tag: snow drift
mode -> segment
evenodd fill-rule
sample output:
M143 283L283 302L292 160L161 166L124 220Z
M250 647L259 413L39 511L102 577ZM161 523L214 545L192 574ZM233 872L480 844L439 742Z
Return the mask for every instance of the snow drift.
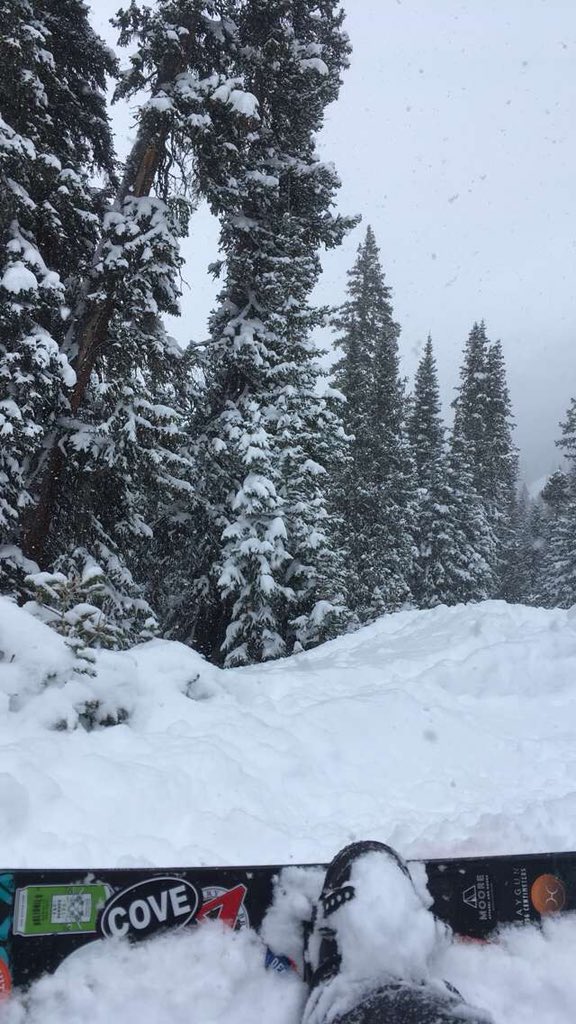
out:
M341 845L358 838L383 839L408 857L560 850L576 847L576 614L488 602L481 605L400 613L315 650L267 665L221 672L180 644L156 640L124 653L101 652L95 679L76 675L73 656L59 636L6 600L0 600L0 805L2 866L111 866L288 862L328 860ZM136 948L98 943L2 1011L9 1022L105 1020L180 1022L297 1022L303 992L297 978L266 974L256 937L226 933L211 925L185 935L165 937ZM443 952L438 969L472 1001L491 1010L500 1024L566 1024L574 1018L576 979L569 965L576 949L576 925L569 917L538 929L509 929L499 944L486 947L452 946ZM96 720L120 721L115 727L86 730L97 707Z

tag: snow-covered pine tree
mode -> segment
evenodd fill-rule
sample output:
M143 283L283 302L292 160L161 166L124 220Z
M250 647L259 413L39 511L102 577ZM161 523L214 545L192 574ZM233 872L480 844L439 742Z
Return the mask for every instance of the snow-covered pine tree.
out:
M566 415L566 419L560 424L561 428L561 437L556 443L558 448L562 451L568 465L568 469L569 473L576 471L576 399L572 398Z
M466 344L457 397L453 404L455 409L453 435L456 443L464 446L472 470L474 487L484 504L495 542L493 552L494 596L505 596L509 587L505 579L513 561L515 504L518 466L517 452L512 440L513 422L501 342L490 343L486 335L484 322L474 324Z
M526 603L535 605L539 603L540 582L542 575L542 567L547 545L549 515L546 503L540 493L536 498L529 503L528 520L528 535L529 541L528 564L528 585Z
M101 608L110 621L117 646L128 646L147 636L157 626L150 607L155 595L153 583L155 569L153 536L157 524L180 494L193 489L190 460L182 453L185 406L181 378L182 353L165 332L158 318L142 316L138 304L137 274L126 273L126 286L134 285L129 301L130 319L125 322L116 314L110 321L108 348L93 370L79 417L61 420L61 427L68 427L66 442L68 456L63 474L61 496L53 517L50 546L54 571L68 575L72 581L81 580L94 564L100 569Z
M524 485L517 493L513 494L505 524L506 529L504 550L505 560L499 596L512 603L530 603L533 595L533 581L535 565L538 556L535 544L536 539L532 535L531 504L527 489Z
M549 607L570 607L576 603L576 400L572 398L565 420L561 425L562 436L556 443L563 452L566 462L566 470L559 470L551 476L542 492L542 497L548 509L548 522L546 532L546 543L540 567L540 577L537 602Z
M390 289L385 283L374 233L369 226L349 275L347 300L340 309L335 324L339 332L336 344L343 350L343 357L335 367L334 382L345 397L344 418L346 432L352 439L344 472L335 478L338 509L344 526L349 602L362 621L367 621L384 612L397 609L410 599L413 552L412 530L415 507L415 479L404 424L405 400L404 386L399 373L398 338L400 329L393 316Z
M92 391L97 388L96 404L107 406L102 397L112 378L124 391L118 409L111 394L103 433L110 433L109 420L116 418L120 431L130 432L122 423L124 417L133 426L140 423L144 412L143 432L157 432L161 446L178 416L163 409L163 394L152 396L145 366L166 357L170 348L157 318L165 311L174 312L177 306L179 259L176 240L187 228L191 200L208 163L225 168L230 161L226 132L221 132L221 111L238 118L242 90L233 88L229 74L231 38L236 30L227 18L235 0L161 0L153 10L134 3L117 17L123 43L136 37L138 45L129 70L120 83L118 94L129 98L145 90L149 96L138 111L138 133L113 204L103 217L102 238L69 319L66 351L77 378L67 394L68 415L53 435L34 493L34 507L28 518L25 540L27 554L44 565L50 561L60 508L66 502L67 458L73 443L86 452L93 426ZM116 380L111 368L120 364L128 375ZM151 456L160 466L162 451ZM130 401L129 389L134 390L134 403ZM130 360L135 353L137 361L130 368Z
M542 491L540 496L550 514L556 514L565 505L568 496L569 480L567 472L562 469L557 469L548 479Z
M445 444L436 365L431 338L429 336L417 371L409 418L409 431L418 484L418 500L415 526L416 554L412 590L418 607L432 607L440 603L449 604L486 598L493 582L489 566L493 547L493 540L482 504L473 486L469 462L464 448L455 447L448 453Z
M156 596L157 574L148 572L153 556L151 541L153 530L171 516L176 496L192 492L190 457L182 442L181 425L188 406L187 365L161 326L160 314L177 311L180 259L177 240L186 231L192 202L208 165L224 172L230 161L226 121L241 119L244 132L248 123L239 82L230 79L231 49L235 28L228 15L237 4L226 0L204 3L194 0L162 0L154 10L133 4L117 17L123 43L137 37L138 47L117 92L126 98L147 90L150 98L140 106L137 138L113 203L104 213L100 241L78 293L68 324L65 348L76 375L63 415L59 417L34 494L35 505L27 519L26 551L54 571L68 573L73 583L97 565L108 582L105 611L114 618L125 643L136 639L150 614L142 589L133 582L133 570L142 578L152 576L147 592Z
M232 665L272 658L318 641L336 630L344 613L328 538L330 525L325 496L327 470L340 429L328 396L318 395L318 352L309 335L325 315L310 305L309 295L320 273L318 248L338 245L351 222L330 212L338 182L333 166L320 162L314 145L326 105L336 98L350 46L342 28L343 14L334 0L251 0L238 6L236 71L244 89L245 125L227 126L231 164L212 167L201 179L202 190L221 219L221 249L226 262L223 288L212 320L205 368L207 383L202 430L197 446L201 486L190 536L196 586L189 594L188 614L180 624L189 639L212 658Z
M576 601L576 546L574 540L576 533L576 493L575 482L568 473L557 471L550 479L543 491L542 496L548 507L548 519L545 538L545 546L540 567L540 575L536 598L536 604L548 607L571 607Z
M486 600L494 594L495 582L494 570L496 542L484 504L474 485L473 460L464 440L452 437L448 455L446 503L450 510L450 558L445 564L445 575L444 586L448 604Z
M38 471L44 444L54 427L64 387L72 385L75 378L62 346L70 307L76 293L78 276L86 271L98 236L98 223L104 192L93 187L92 174L97 171L105 184L113 179L112 147L104 100L106 75L115 73L115 59L89 26L86 6L79 0L0 0L0 57L3 69L0 84L0 359L0 533L4 543L0 551L0 584L5 591L18 592L22 584L21 568L33 568L20 553L23 518L31 506L35 475Z
M359 622L367 616L375 585L373 552L366 542L369 530L372 489L370 482L369 459L374 436L372 428L373 411L368 395L372 387L372 368L373 362L372 339L361 328L358 307L364 307L363 279L366 262L363 243L360 243L356 263L348 272L348 300L342 305L332 323L340 333L336 344L341 347L343 354L333 371L333 382L345 401L342 410L345 438L342 456L331 477L331 503L337 515L338 531L338 546L344 553L348 602ZM371 238L374 233L368 228Z
M487 355L486 366L488 401L483 462L485 482L483 496L497 543L497 563L495 567L497 582L496 596L511 601L519 600L522 587L519 572L520 551L523 543L523 529L525 520L518 493L518 453L513 441L513 430L514 424L501 343L497 341L490 345Z
M408 430L418 486L415 524L413 531L416 550L412 583L412 593L417 606L423 608L432 607L440 603L452 603L453 598L446 585L450 577L450 560L453 555L455 507L452 500L453 492L448 480L448 470L436 364L431 337L429 335L416 374L408 421Z
M35 149L32 164L28 232L51 275L54 290L45 303L43 329L52 340L54 360L69 373L62 381L53 374L51 387L45 371L38 390L45 412L41 445L55 444L61 467L50 493L50 526L40 550L32 546L31 554L42 554L43 564L68 581L58 593L80 593L86 575L100 575L100 618L118 642L129 643L148 633L151 612L130 570L138 543L151 534L146 514L154 503L151 488L171 477L175 459L170 457L176 417L166 398L173 387L168 370L167 346L158 319L158 309L176 310L174 279L180 266L172 223L177 218L160 200L139 204L128 198L123 207L104 212L105 194L90 183L94 171L107 173L111 185L114 175L111 142L104 101L105 75L115 71L115 60L89 26L86 6L78 0L43 0L33 7L42 29L20 24L24 37L43 42L39 62L41 112L29 127ZM115 287L115 307L108 322L106 345L87 379L81 407L70 402L78 382L74 327L70 311L89 300L87 279L96 293ZM44 472L31 443L27 447L26 505L14 527L34 532L36 486ZM33 571L28 581L21 579L21 589L34 589L40 599L45 590L35 587ZM22 382L18 373L11 372L11 384ZM101 642L102 630L93 639Z
M487 364L489 344L486 334L484 322L474 324L465 345L463 360L460 372L460 384L457 390L457 396L453 403L455 413L454 417L453 436L457 444L462 443L470 457L474 484L477 492L483 499L488 492L488 483L484 460L485 456L485 442L488 423L488 411L490 399L488 388Z
M429 334L416 373L408 420L408 429L419 487L426 486L431 471L443 452L445 430L442 419L436 360L434 355L432 339Z

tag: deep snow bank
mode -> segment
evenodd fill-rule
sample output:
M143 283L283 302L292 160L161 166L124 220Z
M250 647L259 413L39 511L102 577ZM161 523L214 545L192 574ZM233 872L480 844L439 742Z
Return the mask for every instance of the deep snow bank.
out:
M571 612L531 609L498 603L399 614L308 653L260 667L220 672L183 645L157 640L122 654L101 653L95 681L74 676L71 655L58 635L3 599L0 611L0 801L4 863L33 866L272 862L327 859L344 841L369 836L389 841L408 856L572 848L576 818L576 617ZM78 711L96 698L110 715L120 708L129 713L129 723L88 733L77 724Z
M75 677L71 654L57 635L6 601L0 600L0 775L1 860L5 866L156 865L325 860L350 839L370 837L390 842L408 857L568 849L576 847L576 617L572 612L531 609L498 603L399 614L305 654L261 667L221 672L181 645L156 641L122 654L101 653L96 680ZM150 958L158 955L163 966L138 1021L265 1021L267 1005L272 1020L294 1022L301 993L295 984L263 974L249 937L240 939L209 930L201 936L194 934L110 956L100 948L34 989L28 1020L114 1019L120 1002L133 1003L132 988L150 977ZM505 1022L565 1024L573 1020L576 992L564 951L576 949L576 927L571 920L550 924L544 936L532 929L510 933L501 947L451 949L446 955L445 975ZM128 723L87 733L80 722L87 706L97 706L102 716L128 713ZM219 977L220 1002L201 1003L195 994L202 976L209 987ZM132 981L117 981L125 959ZM192 958L197 966L182 973L180 968ZM234 975L238 957L246 968Z

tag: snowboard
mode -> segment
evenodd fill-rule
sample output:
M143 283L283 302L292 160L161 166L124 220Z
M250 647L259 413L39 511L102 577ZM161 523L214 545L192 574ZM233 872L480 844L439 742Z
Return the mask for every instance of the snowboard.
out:
M25 986L46 972L53 972L66 958L88 943L109 937L123 937L133 940L144 939L162 930L190 926L213 917L234 928L249 927L258 929L290 871L315 871L320 881L325 865L214 867L151 869L34 869L0 870L0 994L6 994L13 987ZM539 922L544 916L576 910L576 852L569 853L462 858L408 862L411 872L427 884L434 913L465 939L487 940L503 924ZM283 970L288 963L281 950L268 951L266 964L277 970Z

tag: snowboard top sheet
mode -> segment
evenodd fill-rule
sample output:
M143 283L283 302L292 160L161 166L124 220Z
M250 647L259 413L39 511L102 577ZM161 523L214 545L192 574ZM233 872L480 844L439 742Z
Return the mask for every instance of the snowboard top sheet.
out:
M274 901L275 890L289 868L321 872L325 865L291 865L146 869L0 869L0 993L6 993L56 969L71 954L88 943L112 937L142 940L160 931L194 925L208 918L217 918L233 928L250 927L258 929ZM486 941L501 925L537 923L546 915L576 910L576 852L565 853L443 859L408 862L413 872L424 870L434 913L452 927L457 936ZM270 963L282 962L283 950L274 950Z

